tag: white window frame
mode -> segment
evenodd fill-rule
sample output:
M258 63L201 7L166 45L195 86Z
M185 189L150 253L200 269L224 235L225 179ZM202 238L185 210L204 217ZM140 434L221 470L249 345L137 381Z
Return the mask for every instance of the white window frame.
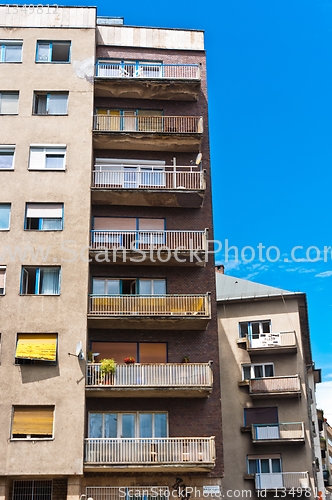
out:
M134 425L134 430L135 436L132 438L123 438L126 439L133 439L140 438L140 415L145 414L152 414L152 426L153 434L155 434L155 428L154 419L156 414L161 414L166 415L166 433L169 438L169 419L168 412L158 411L134 412L136 411L119 412L113 411L106 412L92 411L88 413L88 433L90 433L90 414L102 414L102 432L103 438L105 435L105 415L113 414L117 414L117 438L113 439L122 438L122 416L127 414L134 415L135 420ZM145 439L159 439L153 436L150 438L142 438Z
M17 64L22 63L22 53L23 41L21 40L6 40L2 39L1 41L0 39L0 63L11 64ZM6 49L8 46L12 46L21 47L20 60L21 61L6 61L5 59L6 53Z
M258 324L259 326L259 334L263 334L263 323L269 323L269 327L270 331L267 333L272 333L272 327L270 318L265 320L259 320L243 321L239 322L239 338L245 338L245 337L241 335L241 325L247 324L248 328L248 338L250 339L254 338L253 335L257 335L258 334L253 334L252 329L252 325L254 324Z
M0 208L3 205L9 205L10 209L9 207L9 216L8 227L6 228L0 228L0 232L3 231L8 231L10 230L11 216L11 210L12 208L11 203L0 203Z
M12 158L13 158L12 162L12 166L8 168L2 168L1 165L1 159L0 162L0 171L10 170L14 170L15 156L15 145L6 145L2 144L1 146L0 144L0 159L1 157L1 153L12 153Z
M33 107L33 113L31 113L35 116L67 116L68 114L68 106L69 92L67 91L57 91L51 92L36 91L34 92ZM60 95L67 98L66 99L66 111L63 113L50 113L49 110L51 101L53 96L58 96ZM46 96L46 100L45 113L38 113L36 108L37 104L36 100L42 96Z
M64 203L37 203L32 202L30 203L26 203L25 220L24 229L28 231L63 231L64 211ZM28 217L28 212L29 208L33 208L34 205L39 207L39 210L42 211L42 205L46 211L50 206L59 205L58 209L61 210L61 217L49 217L45 216L37 217ZM48 220L57 220L61 221L61 227L54 229L48 229L42 227L43 222ZM39 220L38 229L29 228L27 227L28 223L28 219L34 219Z
M18 115L19 99L19 91L0 91L0 115L16 116ZM3 113L2 108L2 103L3 95L13 95L17 96L17 104L15 112L9 113Z
M246 364L242 364L242 380L249 380L244 377L244 368L250 368L250 379L255 379L255 373L254 371L255 367L263 367L263 377L260 378L264 378L266 377L265 372L266 366L272 366L273 370L273 376L275 376L274 363L270 362L271 363L260 363Z
M67 149L66 145L62 144L45 145L37 144L31 144L30 146L29 159L29 163L28 170L34 170L57 171L66 171L66 159ZM46 166L47 156L55 155L63 154L63 164L62 168L47 168ZM40 150L40 153L43 153L42 157L40 157L40 166L35 166L31 166L31 155L33 150Z
M0 265L0 271L4 271L4 283L3 290L2 294L0 291L0 296L4 296L6 293L6 266Z

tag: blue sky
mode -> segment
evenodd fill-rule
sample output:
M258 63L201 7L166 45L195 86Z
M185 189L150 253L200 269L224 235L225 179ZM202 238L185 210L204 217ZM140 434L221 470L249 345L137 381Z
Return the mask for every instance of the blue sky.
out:
M323 250L324 246L332 246L331 228L332 102L332 0L225 0L200 2L196 0L169 1L160 3L148 0L139 3L129 0L120 3L97 0L98 15L124 16L126 25L154 26L204 29L208 62L208 81L214 205L215 238L241 249L249 245L257 250L253 262L229 262L226 266L226 273L290 290L307 292L308 297L313 356L317 367L323 368L324 381L332 381L332 257L311 262L306 256L306 249L311 246ZM275 246L280 250L280 261L273 263L259 261L257 247L260 242L264 247ZM301 246L296 252L297 262L291 261L291 248ZM89 1L67 3L67 5L92 5ZM308 258L317 259L317 251L313 248ZM225 258L222 251L218 256L220 263Z

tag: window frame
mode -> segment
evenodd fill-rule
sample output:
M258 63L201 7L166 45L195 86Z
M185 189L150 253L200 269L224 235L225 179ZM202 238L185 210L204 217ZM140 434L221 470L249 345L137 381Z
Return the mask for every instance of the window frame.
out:
M33 95L33 99L32 116L68 116L69 91L34 91ZM50 103L52 96L57 95L66 96L66 113L50 113L49 110ZM38 105L37 99L42 96L46 96L46 107L45 105L46 113L37 113Z
M282 474L283 470L282 465L282 458L281 454L277 454L280 456L277 459L276 454L268 454L263 457L257 454L257 458L248 458L252 456L253 455L247 455L246 457L247 469L248 474L253 474L250 470L250 462L256 462L255 464L256 472L253 473L256 474L265 474L260 470L262 469L261 464L262 466L261 461L264 460L269 460L269 472L266 474ZM272 460L279 460L280 470L280 472L273 472L273 467ZM268 458L268 455L272 456Z
M24 230L27 231L40 231L44 232L59 231L63 231L64 227L64 204L63 202L57 203L50 203L26 202L25 210L24 225ZM27 212L29 207L28 206L30 205L45 205L45 209L48 205L61 205L62 213L61 218L33 217L27 217ZM57 229L45 229L41 227L42 225L42 221L49 220L56 220L54 219L61 221L61 228ZM38 227L39 225L38 229L31 228L27 227L28 225L28 220L31 220L29 219L34 219L39 220Z
M113 296L128 295L133 295L138 296L140 295L149 297L158 296L162 296L167 294L167 278L135 278L137 277L129 278L114 277L96 276L92 277L91 285L92 295L100 296L105 295ZM93 291L95 281L104 281L104 291L108 290L107 289L107 281L119 281L119 293L113 294L109 294L105 293L101 294L95 293ZM152 281L152 286L153 292L150 294L140 294L140 281ZM135 293L129 294L128 293L124 294L123 291L123 281L129 281L135 284ZM165 294L154 294L155 281L163 281L165 286Z
M102 435L105 436L105 415L111 415L113 414L117 415L117 438L108 438L111 439L135 439L140 438L140 415L145 414L152 415L152 434L155 434L155 414L161 414L166 416L166 437L161 437L152 436L140 439L163 439L169 437L169 415L168 411L125 411L121 412L113 411L108 412L98 411L88 411L88 435L90 439L90 415L101 414L102 416ZM134 437L130 438L122 438L122 415L134 415ZM103 439L101 438L91 438L94 439Z
M17 116L19 113L19 91L15 91L13 90L9 91L5 90L6 91L0 91L0 116ZM2 96L5 95L13 95L17 96L17 108L15 112L11 113L3 113L2 110Z
M23 48L23 40L11 40L1 39L0 42L0 64L21 64L22 62ZM20 46L21 48L20 56L20 61L5 61L6 47L8 47L9 46Z
M16 145L9 145L1 144L0 147L0 159L2 155L1 153L13 153L12 156L12 166L8 168L9 167L3 168L1 166L1 160L0 163L0 172L3 171L10 171L14 170L16 147Z
M40 64L71 64L71 59L72 41L70 40L37 40L36 45L36 50L35 63ZM56 44L69 44L68 59L68 61L52 61L53 47L54 42ZM42 45L46 45L48 44L49 46L49 56L48 60L39 60L39 46Z
M104 343L111 344L123 344L124 347L126 343L127 344L134 344L136 345L135 349L135 353L134 357L137 363L141 363L140 358L140 347L141 345L152 344L161 345L165 346L166 361L162 362L155 362L158 363L168 363L168 342L153 342L131 341L108 341L92 340L94 341L90 341L90 351L93 352L98 352L94 349L92 349L94 343L95 344L101 343L106 344ZM121 362L117 362L117 364L124 364L124 357ZM100 355L99 353L99 356L103 357L107 357L106 356ZM95 359L93 360L96 362L100 362ZM129 356L130 352L129 355L127 352L126 356ZM96 344L95 347L97 347Z
M28 171L41 171L58 172L62 172L66 171L67 147L65 144L52 144L54 145L48 144L43 145L41 144L30 144L29 153L29 158ZM55 156L60 154L63 155L63 164L62 168L49 168L46 166L47 160L47 155L52 156L51 155ZM42 150L43 156L43 167L41 168L35 166L31 167L31 155L32 151L37 149ZM59 153L55 151L49 151L52 150L59 150Z
M7 267L4 265L0 265L0 271L4 271L3 276L4 274L3 282L4 280L4 284L3 291L2 294L0 290L0 297L5 295L6 293L6 277ZM1 291L1 287L0 289Z
M21 275L20 294L22 296L47 296L51 297L53 296L57 297L61 295L61 266L32 266L28 265L26 266L22 265ZM52 294L40 293L41 277L41 269L58 269L58 293ZM35 293L26 293L23 291L24 279L24 272L28 269L36 269L35 280Z
M259 335L265 333L272 333L272 323L270 319L266 319L268 320L257 320L243 321L239 322L239 338L241 339L246 338L251 339L256 338L253 336L258 334L253 334L252 329L252 325L254 324L258 324L259 326ZM242 325L247 325L248 333L247 335L242 335L241 328ZM268 332L263 332L263 323L269 323L269 327L270 331Z
M270 375L266 376L265 371L267 366L272 366L273 374L272 376L275 377L274 363L272 362L267 362L265 363L245 363L241 365L242 375L242 381L255 379L259 378L259 379L264 378L268 378L272 377ZM263 367L263 371L264 373L263 377L255 377L255 375L254 371L255 367ZM247 368L250 367L250 379L245 378L244 375L244 368Z
M48 500L52 500L53 486L53 479L37 479L39 480L31 479L26 479L24 480L14 480L13 485L12 500L33 500L36 498L35 493L35 483L38 483L39 486L43 483L48 486L49 491L47 492L48 498L46 499L46 494L43 490L43 500ZM24 489L24 495L20 490L16 491L20 483ZM31 490L29 484L29 490L27 494L27 483L31 483Z
M0 232L5 231L10 231L11 219L11 214L12 204L10 203L1 202L0 204L0 208L4 205L8 205L9 207L8 225L8 227L6 228L1 228L0 226Z
M55 415L55 405L12 405L11 430L10 428L10 441L49 441L54 440ZM13 426L14 420L15 408L30 408L28 407L34 408L38 407L38 406L42 408L53 408L52 431L52 436L35 437L39 435L30 434L32 435L26 434L26 437L13 437ZM35 436L33 437L30 436Z

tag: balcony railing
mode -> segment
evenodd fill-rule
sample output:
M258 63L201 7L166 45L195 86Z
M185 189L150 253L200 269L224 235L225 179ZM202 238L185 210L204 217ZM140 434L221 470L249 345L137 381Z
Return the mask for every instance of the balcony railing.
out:
M255 484L256 490L270 490L283 489L290 490L294 488L296 492L297 487L302 490L310 487L309 481L308 472L282 472L278 473L255 473Z
M92 295L89 296L89 314L99 316L131 316L135 317L140 316L182 316L210 317L210 294L202 295L140 295Z
M104 386L110 388L116 388L120 387L127 388L149 388L170 387L187 388L204 387L208 388L212 387L212 368L210 363L187 363L177 364L173 363L161 364L142 364L116 365L116 373L102 376L100 369L101 363L91 363L86 365L86 384L88 387L97 386Z
M148 63L144 64L126 63L114 62L98 61L96 67L96 76L103 78L131 78L154 79L172 79L195 80L200 80L200 68L198 64L188 64L184 65L176 64L158 64Z
M248 344L249 348L257 348L290 347L296 345L296 341L295 332L291 331L292 332L269 333L259 334L252 337L248 338Z
M114 465L119 464L136 465L179 464L177 465L204 464L208 464L213 465L215 458L215 446L214 437L205 437L196 438L191 438L91 438L85 439L85 464L103 464Z
M128 132L151 133L175 133L179 134L196 133L203 133L203 119L199 116L120 116L94 115L94 131L99 132Z
M169 500L170 496L170 492L168 486L138 486L119 486L115 487L109 486L90 486L86 487L86 498L93 498L93 500L132 500L136 499L145 500L151 499L160 500Z
M171 167L157 170L149 169L137 165L132 167L132 170L128 169L122 170L115 170L111 168L105 171L105 165L102 166L102 170L98 169L99 165L97 163L93 172L92 187L103 189L129 189L152 190L169 190L173 189L186 190L201 190L205 189L204 172L200 171L191 171L186 167Z
M290 423L270 424L252 424L252 438L253 442L268 441L276 441L280 442L285 441L299 441L304 440L304 426L303 422L294 422Z
M160 230L148 231L127 231L93 230L91 233L91 240L90 249L97 249L103 248L114 249L139 250L151 250L188 251L192 250L197 251L206 251L207 231L164 231Z
M293 393L295 394L300 393L301 388L299 375L292 376L269 377L253 379L249 380L249 391L251 395L257 395L261 394L264 395L286 393Z

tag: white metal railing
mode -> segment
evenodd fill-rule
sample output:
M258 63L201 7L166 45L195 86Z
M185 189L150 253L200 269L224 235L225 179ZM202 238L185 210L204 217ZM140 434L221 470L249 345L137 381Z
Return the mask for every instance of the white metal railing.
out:
M187 316L210 317L210 294L200 295L197 294L169 295L98 295L91 294L89 297L89 315L120 316L176 316Z
M90 464L152 464L200 464L204 463L209 464L213 464L215 459L215 444L214 437L187 438L183 437L181 438L89 438L85 439L85 463Z
M194 190L201 190L205 189L205 179L203 171L195 171L191 170L187 167L167 167L163 167L158 170L154 170L153 167L134 166L123 170L115 170L110 167L107 171L104 165L100 166L96 163L93 175L92 186L101 189L140 189L167 190L171 189Z
M253 441L277 440L279 441L296 440L304 439L304 426L303 422L292 422L290 423L268 424L252 424L252 437Z
M100 115L94 115L94 131L111 132L142 132L165 133L203 133L203 118L199 116L122 116Z
M264 489L269 490L273 490L283 488L287 490L299 488L303 490L310 487L308 472L282 472L278 473L255 473L255 486L257 490Z
M159 250L163 249L172 251L176 250L183 251L188 251L192 250L199 251L206 251L207 231L190 231L160 230L148 231L142 230L134 231L126 230L122 231L104 230L93 230L91 233L91 238L90 249L96 249L105 248L112 249L116 248L130 250Z
M299 375L290 376L268 377L252 379L249 380L249 390L250 394L259 394L280 393L287 392L292 393L296 393L300 392L301 387L300 383L300 379Z
M170 496L170 492L168 486L119 486L115 487L109 486L88 486L86 489L86 498L93 498L93 500L148 500L154 499L155 500L169 500Z
M86 366L86 386L96 386L129 387L147 388L152 387L156 388L161 387L208 387L212 388L212 368L211 363L187 363L177 364L173 363L161 364L141 364L137 363L125 365L117 364L115 374L107 374L103 376L100 371L101 363L88 363Z
M104 78L131 78L154 79L187 79L200 80L200 68L198 64L167 64L145 63L144 64L114 62L98 61L96 68L96 76Z
M295 331L290 332L270 333L262 333L248 338L250 348L258 348L285 347L296 346L296 340Z

